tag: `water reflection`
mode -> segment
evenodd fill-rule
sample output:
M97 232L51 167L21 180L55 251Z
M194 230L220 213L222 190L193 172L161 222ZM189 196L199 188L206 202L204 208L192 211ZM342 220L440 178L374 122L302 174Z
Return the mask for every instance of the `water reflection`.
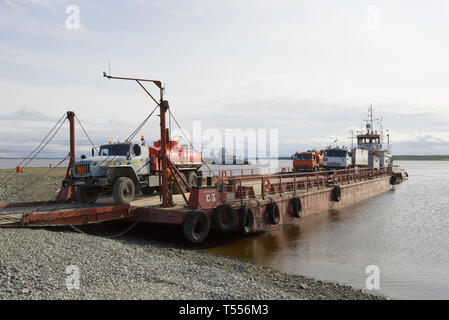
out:
M227 233L211 232L206 242L199 245L192 245L184 239L181 228L147 224L139 224L119 241L143 241L156 240L167 246L175 245L194 250L200 249L208 252L236 257L269 265L283 272L308 276L324 280L338 281L364 289L366 277L365 270L368 265L377 265L381 271L380 292L393 298L442 299L449 299L449 221L448 216L449 162L423 162L403 162L410 176L410 180L397 186L395 190L350 206L316 214L289 225L277 227L268 232L245 236L235 233ZM117 224L116 231L121 232L125 227L121 224Z
M409 171L410 179L406 183L396 186L395 190L350 206L310 216L297 223L273 229L271 232L245 237L238 237L229 241L224 238L218 238L203 248L209 252L233 256L266 264L285 272L342 282L364 289L366 277L365 270L368 265L377 265L381 271L381 292L393 298L438 298L449 299L449 224L447 204L448 200L447 191L449 187L449 162L416 162L408 161L401 164Z

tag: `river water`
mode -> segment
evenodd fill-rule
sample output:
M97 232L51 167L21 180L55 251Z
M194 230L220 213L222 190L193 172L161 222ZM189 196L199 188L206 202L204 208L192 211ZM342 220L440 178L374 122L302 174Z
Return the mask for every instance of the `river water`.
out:
M367 266L378 266L380 273L380 289L373 291L396 299L449 299L449 162L441 161L395 161L409 172L409 180L399 185L395 185L395 190L345 208L319 213L305 218L297 223L279 227L269 232L247 236L241 236L237 234L212 234L201 249L213 253L232 256L268 265L286 273L299 274L324 280L330 280L364 289L366 280L369 274L365 273ZM147 225L141 231L141 236L186 244L179 230L165 230L163 235L158 235L157 228L149 234ZM42 160L34 160L31 166L48 166L51 162L54 166L59 160ZM252 168L257 166L209 166L214 170ZM18 160L0 160L0 168L14 168ZM283 167L291 166L291 161L280 160L278 166Z
M318 279L336 281L366 290L366 280L369 274L365 273L367 266L373 265L379 267L379 289L372 291L397 299L449 299L449 162L427 161L395 161L406 169L410 177L406 182L395 186L395 190L345 208L321 213L307 217L297 223L281 227L266 233L219 242L205 250L209 252L233 256L269 265L283 272L314 277Z

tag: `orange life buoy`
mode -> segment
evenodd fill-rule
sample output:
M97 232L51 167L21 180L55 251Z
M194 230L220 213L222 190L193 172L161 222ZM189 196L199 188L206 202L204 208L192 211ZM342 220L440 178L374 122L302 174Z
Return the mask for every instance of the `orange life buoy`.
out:
M264 178L263 186L264 190L264 192L265 194L270 192L271 188L271 184L269 179L268 178Z

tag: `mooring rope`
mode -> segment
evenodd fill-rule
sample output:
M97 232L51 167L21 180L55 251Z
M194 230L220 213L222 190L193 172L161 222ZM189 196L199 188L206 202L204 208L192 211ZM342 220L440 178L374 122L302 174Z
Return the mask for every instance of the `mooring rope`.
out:
M101 237L107 238L111 239L119 237L127 233L137 225L137 224L140 220L140 218L134 221L132 225L127 228L123 231L117 234L111 236L107 236L101 235ZM73 224L69 224L70 227L74 230L82 234L87 235L91 235L95 236L94 234L90 234L80 229L74 225Z

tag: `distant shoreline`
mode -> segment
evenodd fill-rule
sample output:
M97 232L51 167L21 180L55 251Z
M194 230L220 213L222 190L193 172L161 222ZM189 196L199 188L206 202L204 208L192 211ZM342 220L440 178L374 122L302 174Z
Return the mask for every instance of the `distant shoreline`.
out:
M404 160L427 161L449 161L449 155L397 155L393 156L393 160L400 160L404 161ZM32 158L9 157L0 157L0 160L23 160L30 159ZM261 157L257 159L248 159L251 160L275 160L275 157ZM33 158L36 160L60 160L64 158ZM281 160L291 160L291 156L281 156L276 159Z
M58 158L28 158L12 157L0 157L0 160L27 160L31 159L36 160L59 160L64 159L64 157Z
M449 155L403 155L399 155L397 156L393 156L393 160L412 161L449 161Z
M449 155L396 155L392 156L393 160L406 161L449 161ZM289 160L292 158L288 157L280 157L277 159L282 160Z

